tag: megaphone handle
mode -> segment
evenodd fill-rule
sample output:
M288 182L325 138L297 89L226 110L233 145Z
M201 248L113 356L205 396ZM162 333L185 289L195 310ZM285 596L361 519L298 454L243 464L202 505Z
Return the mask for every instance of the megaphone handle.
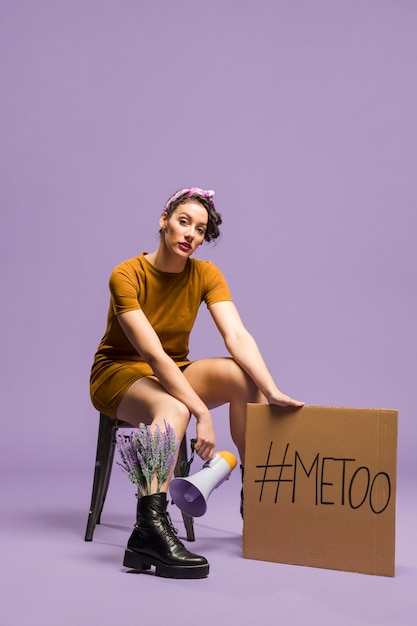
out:
M194 446L196 442L196 438L192 438L190 441L191 452L191 456L189 460L186 462L182 476L184 478L189 476L190 470L191 465L194 459L195 454L195 450Z

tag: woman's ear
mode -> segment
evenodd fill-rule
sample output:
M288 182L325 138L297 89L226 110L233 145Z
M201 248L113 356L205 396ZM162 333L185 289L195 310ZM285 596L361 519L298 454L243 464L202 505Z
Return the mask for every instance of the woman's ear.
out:
M167 214L165 211L161 216L159 221L160 229L162 229L162 231L165 227L167 222Z

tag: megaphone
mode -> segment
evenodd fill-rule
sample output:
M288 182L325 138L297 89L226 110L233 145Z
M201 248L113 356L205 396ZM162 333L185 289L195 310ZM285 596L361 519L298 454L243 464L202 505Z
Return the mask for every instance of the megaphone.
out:
M200 517L207 511L207 500L213 490L221 485L230 475L237 463L237 458L230 452L226 451L222 451L214 454L213 458L206 462L200 470L190 477L178 478L173 479L170 484L169 489L173 502L177 505L180 510L193 517Z

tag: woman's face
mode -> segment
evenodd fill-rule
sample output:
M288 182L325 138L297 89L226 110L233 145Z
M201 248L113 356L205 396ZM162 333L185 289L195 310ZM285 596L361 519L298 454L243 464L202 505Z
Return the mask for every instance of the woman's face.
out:
M207 211L199 202L193 201L188 201L179 205L168 219L165 213L161 218L160 225L163 230L163 235L165 244L174 254L188 257L192 255L195 251L204 241L207 227L208 217Z

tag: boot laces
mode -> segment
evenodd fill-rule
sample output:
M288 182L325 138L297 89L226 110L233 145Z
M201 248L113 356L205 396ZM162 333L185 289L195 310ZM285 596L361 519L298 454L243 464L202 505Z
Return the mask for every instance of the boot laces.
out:
M174 549L174 547L178 549L185 550L184 546L180 540L177 535L179 531L174 527L169 513L166 510L164 517L164 532L166 539L170 544Z
M167 525L167 529L175 535L179 534L178 533L178 529L174 527L172 520L168 511L166 511L165 516Z

